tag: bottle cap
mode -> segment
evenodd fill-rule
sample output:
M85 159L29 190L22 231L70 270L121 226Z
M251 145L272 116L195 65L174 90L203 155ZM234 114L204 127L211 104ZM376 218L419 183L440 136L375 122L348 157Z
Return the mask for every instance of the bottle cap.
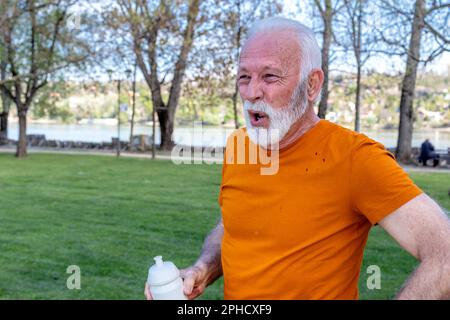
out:
M150 286L163 285L172 281L179 277L179 271L177 267L173 263L169 261L163 261L161 256L154 257L155 263L154 265L150 267L148 274L148 282Z

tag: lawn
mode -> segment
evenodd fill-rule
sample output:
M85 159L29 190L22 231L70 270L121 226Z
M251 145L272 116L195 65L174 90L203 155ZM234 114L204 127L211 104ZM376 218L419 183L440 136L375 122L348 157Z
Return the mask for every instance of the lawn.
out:
M95 156L34 154L25 159L18 160L9 154L0 154L0 190L2 197L0 209L0 299L143 299L143 286L152 257L160 254L182 267L191 264L199 253L204 237L220 217L217 197L221 171L218 165L175 165L168 161ZM376 227L371 232L361 272L360 285L361 299L386 299L392 297L416 265L415 260L397 246L380 228ZM416 183L449 210L450 198L447 194L449 185L450 173L421 174L410 174ZM378 265L382 271L381 290L368 290L366 286L367 276L366 270L368 265ZM69 265L78 265L81 270L81 290L69 290L66 286L67 275L66 270ZM223 283L221 279L206 290L203 299L222 299Z

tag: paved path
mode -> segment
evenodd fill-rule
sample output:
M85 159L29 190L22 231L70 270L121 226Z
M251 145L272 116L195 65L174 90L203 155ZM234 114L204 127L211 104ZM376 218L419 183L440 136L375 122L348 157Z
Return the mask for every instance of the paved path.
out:
M30 147L26 150L29 154L38 153L58 154L75 155L87 155L110 156L116 157L116 150L107 150L103 151L99 150L69 150L49 148L36 148ZM152 159L152 155L151 152L143 153L134 153L122 151L120 155L124 157L137 158L143 158ZM167 160L175 160L181 161L187 159L180 157L171 157L170 152L167 152L162 154L158 152L155 156L156 159ZM0 147L0 153L16 153L16 148L14 147ZM196 161L197 162L202 160L212 162L217 160L214 158L210 158L206 157L202 158L194 157L196 158L192 158L192 162ZM217 163L222 163L222 157L220 157L220 161L217 161Z
M87 155L110 156L116 156L116 152L113 150L107 150L103 151L97 150L68 150L49 148L38 148L28 147L27 152L31 154L36 153L63 154L72 155ZM450 173L450 168L438 168L406 165L402 166L406 172L440 173ZM144 158L151 159L152 157L151 152L145 153L141 153L121 152L121 156L133 158ZM171 160L178 162L185 160L187 160L181 157L171 157L170 153L168 152L163 154L159 153L156 154L156 159L165 160ZM192 158L191 163L202 163L202 161L209 163L222 163L222 157L219 157L220 159L204 157L205 158ZM8 147L2 146L0 149L0 153L15 153L15 147Z
M402 165L403 169L408 172L413 172L432 173L450 173L450 168L443 168L445 167L436 168L430 167L416 166Z

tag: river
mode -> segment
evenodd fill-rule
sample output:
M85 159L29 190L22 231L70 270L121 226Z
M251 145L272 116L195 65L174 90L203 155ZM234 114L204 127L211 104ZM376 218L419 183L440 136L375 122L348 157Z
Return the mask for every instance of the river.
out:
M28 123L27 134L44 134L48 140L67 140L91 142L110 142L112 137L117 137L117 126L101 124L52 124ZM189 127L176 127L174 133L174 143L195 146L225 146L226 138L233 130L219 127L201 127L198 125ZM437 149L446 149L450 147L450 130L440 129L419 129L414 131L412 143L413 147L419 147L422 142L428 137ZM397 130L363 130L362 132L371 138L384 144L388 148L396 146L397 136ZM152 134L152 126L139 124L135 125L134 134ZM8 137L17 141L18 135L18 124L14 122L9 123ZM128 141L130 132L130 126L122 125L120 133L121 140ZM156 129L156 143L159 143L160 139L159 128Z

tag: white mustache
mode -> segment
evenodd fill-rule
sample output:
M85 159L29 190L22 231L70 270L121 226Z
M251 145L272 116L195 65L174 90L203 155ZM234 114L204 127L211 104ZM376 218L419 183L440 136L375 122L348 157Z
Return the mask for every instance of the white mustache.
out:
M269 104L263 101L252 103L248 100L244 100L243 103L244 114L248 130L247 131L250 139L255 143L267 149L269 145L274 146L278 144L281 139L286 135L293 123L303 116L307 106L306 90L307 82L302 82L294 91L288 105L280 108L276 108ZM255 127L252 126L248 110L266 113L269 119L269 128ZM276 131L276 134L272 134Z

